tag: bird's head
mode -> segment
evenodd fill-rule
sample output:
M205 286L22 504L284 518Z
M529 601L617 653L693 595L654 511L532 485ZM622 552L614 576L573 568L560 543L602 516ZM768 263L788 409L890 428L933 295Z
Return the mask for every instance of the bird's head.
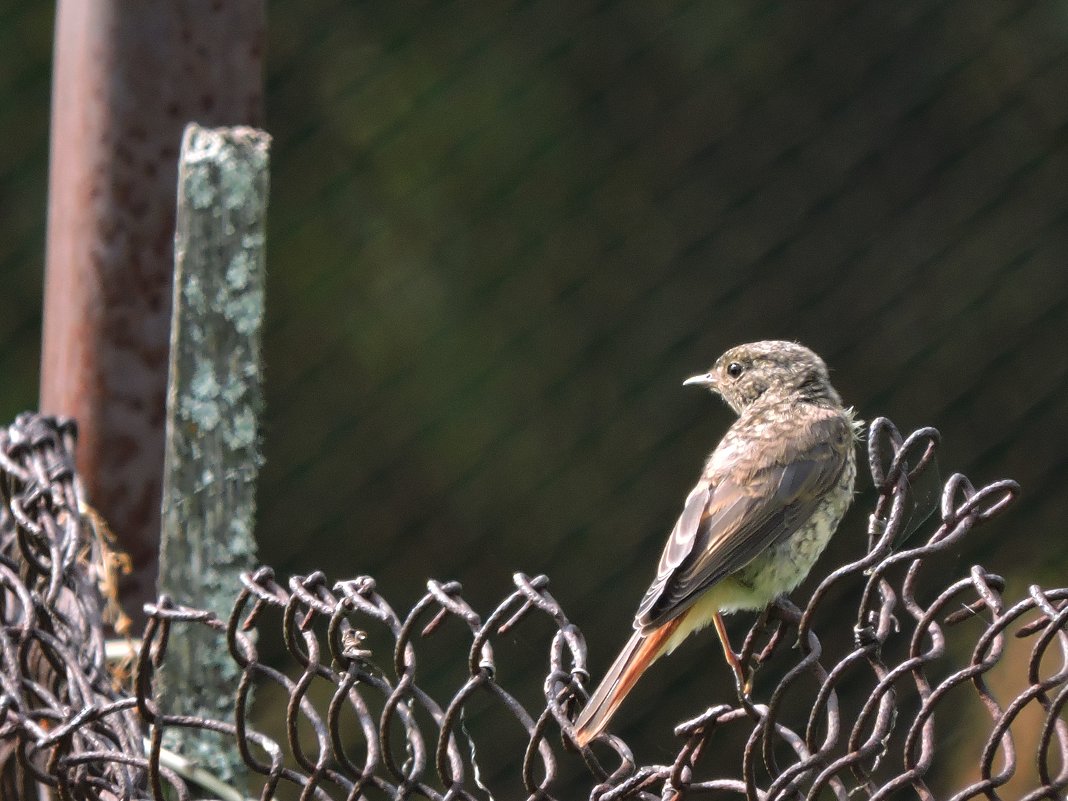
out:
M761 399L803 401L841 405L841 399L830 383L827 367L821 358L804 346L788 341L768 340L736 346L719 357L707 373L691 377L683 385L701 385L720 395L735 412L740 414L749 406Z

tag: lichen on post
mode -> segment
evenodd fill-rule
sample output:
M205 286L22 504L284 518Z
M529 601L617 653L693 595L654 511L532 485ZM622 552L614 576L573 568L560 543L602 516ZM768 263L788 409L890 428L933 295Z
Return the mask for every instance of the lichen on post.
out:
M206 129L191 123L185 130L180 157L175 245L175 281L168 384L159 589L176 603L214 611L225 618L235 593L240 592L240 573L255 566L255 485L262 458L258 429L263 404L261 347L265 281L265 225L268 188L268 134L249 127ZM234 687L239 675L222 637L191 626L174 630L163 675L163 712L232 719ZM239 777L237 753L214 734L193 729L170 730L166 745L228 781Z

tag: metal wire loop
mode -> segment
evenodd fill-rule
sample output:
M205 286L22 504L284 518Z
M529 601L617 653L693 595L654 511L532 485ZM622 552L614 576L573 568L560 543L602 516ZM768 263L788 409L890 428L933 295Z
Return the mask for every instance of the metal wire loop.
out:
M977 565L962 573L949 557L969 531L1003 514L1020 491L1014 481L996 481L978 488L958 473L942 484L937 516L907 548L902 535L915 525L915 488L934 474L939 433L926 427L904 436L885 417L873 420L867 436L868 460L877 494L869 525L869 548L849 563L829 569L801 608L783 598L760 615L745 639L740 658L760 675L760 697L694 698L696 716L657 736L673 756L666 764L645 763L624 740L608 733L581 750L572 741L572 721L591 687L584 637L550 593L548 577L514 574L514 590L484 615L469 605L458 582L429 581L425 595L401 616L367 576L332 583L322 571L280 582L266 566L242 577L243 588L226 619L163 596L147 607L148 625L134 660L132 682L105 668L103 625L106 545L86 521L72 454L77 433L72 421L25 414L0 434L0 794L5 798L39 783L65 799L189 799L203 794L165 758L164 734L175 726L212 731L233 742L265 801L289 789L302 798L424 798L436 801L485 799L496 781L504 784L495 797L623 799L679 799L714 794L770 801L824 797L886 799L905 789L922 798L1014 797L1064 799L1068 780L1068 589L1032 586L1017 600L1005 599L1005 579ZM225 721L175 714L162 707L156 679L171 640L191 627L205 627L226 642L240 677L233 691L233 716ZM464 646L444 654L459 670L458 686L442 689L441 678L424 668L449 618L460 622ZM264 663L255 645L260 632L280 631L288 663ZM287 703L249 718L252 687L274 684ZM517 665L508 645L517 637L545 656ZM482 749L497 740L516 743L500 763L487 762ZM970 728L955 733L954 754L945 754L939 733L968 719ZM710 769L702 755L723 743L741 743ZM987 677L1005 665L1016 684L994 683ZM564 769L587 776L581 789L563 783ZM971 737L974 758L966 771L962 740Z

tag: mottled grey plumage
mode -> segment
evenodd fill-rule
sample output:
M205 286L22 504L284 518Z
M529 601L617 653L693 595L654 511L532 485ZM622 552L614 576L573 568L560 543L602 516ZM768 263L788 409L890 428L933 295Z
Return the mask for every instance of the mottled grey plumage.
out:
M722 612L762 608L779 595L790 591L804 579L829 539L851 501L855 476L855 421L830 382L826 366L815 353L793 342L765 341L734 347L719 358L706 374L689 379L685 384L701 384L720 395L739 416L710 456L666 544L654 580L640 604L634 620L635 632L576 722L577 739L584 744L598 734L642 672L660 656L671 651L689 634L708 625Z

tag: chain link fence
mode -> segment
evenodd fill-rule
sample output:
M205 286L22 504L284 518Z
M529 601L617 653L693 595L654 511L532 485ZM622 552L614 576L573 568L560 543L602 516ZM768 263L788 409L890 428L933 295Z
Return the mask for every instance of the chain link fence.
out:
M368 576L334 583L321 572L280 582L267 567L248 575L228 615L183 607L179 599L159 598L135 657L132 677L106 665L104 631L118 560L82 498L73 466L74 428L70 421L25 414L0 434L4 505L0 522L0 752L3 798L190 799L203 793L164 746L167 732L181 727L212 731L236 745L257 797L485 799L503 796L509 780L529 798L678 799L718 793L752 799L894 797L899 790L927 798L996 798L1001 787L1024 799L1064 799L1068 780L1068 588L1030 588L1020 600L1006 601L1003 579L978 565L958 578L930 568L940 555L953 551L972 529L1000 514L1018 494L1014 481L999 481L977 489L959 473L945 482L938 499L930 492L939 434L927 427L904 438L887 419L875 420L868 437L869 466L878 492L864 557L827 573L802 609L783 599L760 616L744 641L740 658L755 669L755 690L706 709L707 698L693 698L694 717L659 739L674 758L650 765L621 739L607 734L581 752L570 741L571 721L589 689L584 637L550 593L548 578L515 575L515 589L484 617L465 602L459 583L430 581L425 595L407 612L397 613ZM228 721L173 714L161 706L158 677L171 639L188 627L206 627L224 639L240 672ZM542 690L509 686L497 653L518 630L526 630L544 666ZM979 757L959 771L961 743L947 747L935 729L960 719L965 692L983 711ZM523 735L510 759L517 775L501 778L486 753L517 724ZM851 628L852 647L832 656L821 637L832 602L831 625ZM256 641L274 636L285 642L285 665L261 662ZM443 657L457 667L458 682L443 688L433 666ZM1008 696L993 688L992 677L1007 666L1018 685ZM701 757L712 749L733 772L717 776ZM249 716L253 687L267 709L255 729ZM930 501L939 501L940 520L924 523ZM969 645L962 651L946 644L958 630ZM1015 641L1024 644L1023 659L1007 659ZM464 637L439 634L458 622ZM848 589L848 610L834 591Z

